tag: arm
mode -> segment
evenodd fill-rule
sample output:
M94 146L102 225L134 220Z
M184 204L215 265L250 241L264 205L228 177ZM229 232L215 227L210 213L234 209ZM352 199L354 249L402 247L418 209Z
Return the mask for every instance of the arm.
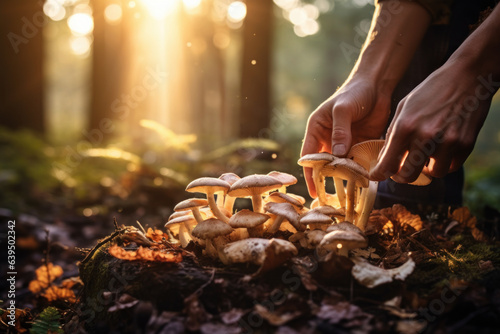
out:
M500 85L500 64L497 59L500 52L500 39L498 35L500 28L500 6L497 5L495 9L477 30L469 36L444 65L433 73L401 101L388 131L386 144L382 151L380 160L369 176L375 180L382 180L393 175L397 182L412 182L423 169L433 176L442 177L451 171L457 170L465 161L472 150L478 134L488 113L492 98Z
M423 37L430 23L430 14L419 4L412 2L388 0L376 5L371 27L359 57L346 82L328 99L324 102L313 112L309 118L303 143L301 155L318 152L328 152L338 156L345 156L352 144L369 139L380 138L386 126L390 111L390 100L394 88L404 73L415 51ZM312 172L309 168L305 168L304 173L311 198L317 196L312 177Z

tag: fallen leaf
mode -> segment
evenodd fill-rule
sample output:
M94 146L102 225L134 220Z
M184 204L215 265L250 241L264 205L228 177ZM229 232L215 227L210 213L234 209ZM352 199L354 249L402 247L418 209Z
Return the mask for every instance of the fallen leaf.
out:
M277 311L273 312L269 310L261 304L255 304L255 310L260 316L266 320L272 325L276 326L280 326L296 318L302 314L299 310L282 312Z
M119 298L108 310L108 312L115 312L119 310L127 309L132 307L139 303L139 300L127 294L122 294Z
M168 240L168 235L166 235L163 231L156 229L148 228L147 232L146 233L146 237L154 242L159 243L161 243L165 237L166 240L167 238Z
M224 324L228 325L237 323L243 316L243 315L247 313L247 311L235 308L227 312L224 312L220 314L221 320L222 320Z
M38 293L44 289L48 288L51 282L62 275L63 271L62 267L48 263L47 265L43 265L37 269L36 269L35 273L36 275L36 279L30 282L28 287L30 291L34 293Z
M194 293L185 299L184 302L185 306L184 311L187 315L185 323L187 329L191 331L198 331L202 325L209 321L212 316L208 313L207 313L203 306L200 302L196 293Z
M159 250L155 250L147 248L140 246L137 250L129 251L122 248L117 245L113 245L108 248L108 253L113 256L120 259L129 261L140 260L159 262L170 262L177 263L182 261L182 255L179 253L171 251Z
M324 303L324 301L316 315L318 318L326 320L329 324L341 324L343 327L348 328L358 327L369 330L369 323L373 317L373 316L367 313L363 312L361 308L348 302L341 302L331 305L333 304Z
M477 228L477 219L471 214L470 210L466 207L462 207L455 209L452 213L448 215L450 219L457 221L461 226L470 229L471 233L475 240L485 242L489 240L488 236L483 232Z
M75 303L76 301L76 297L73 291L67 288L62 288L54 285L49 287L40 295L47 299L47 301L52 302L52 301L61 300L66 301L70 303Z
M353 257L352 260L355 264L352 270L353 277L361 284L369 288L373 288L382 284L392 282L394 279L403 280L412 273L415 267L415 263L410 257L406 263L405 263L399 267L391 269L383 269L372 265L365 259L358 257Z

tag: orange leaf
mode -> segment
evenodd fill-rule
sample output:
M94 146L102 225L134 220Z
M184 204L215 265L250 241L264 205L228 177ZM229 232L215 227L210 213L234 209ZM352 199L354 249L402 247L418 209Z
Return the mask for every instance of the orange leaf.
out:
M65 288L60 288L56 286L50 286L49 288L45 290L45 292L41 294L42 296L46 298L49 302L59 300L64 300L69 302L72 303L76 302L76 297L73 291L69 289Z
M36 275L36 279L30 282L29 286L29 290L34 293L39 293L40 291L49 287L50 283L63 274L63 270L60 266L50 263L47 265L43 265L35 271ZM48 267L48 272L47 270Z
M182 261L182 254L170 251L158 250L153 250L149 248L145 248L141 246L135 251L128 251L116 245L109 247L108 253L115 257L123 260L127 260L131 261L136 260L155 261L160 262L172 262L176 263Z
M163 238L169 239L168 238L168 236L163 233L163 231L155 229L153 230L152 228L148 228L146 235L147 238L157 243L158 243L162 242Z

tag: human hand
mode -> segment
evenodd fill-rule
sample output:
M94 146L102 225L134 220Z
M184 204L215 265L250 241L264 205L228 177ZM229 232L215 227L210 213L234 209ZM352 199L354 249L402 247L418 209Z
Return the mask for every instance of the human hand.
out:
M357 78L349 80L334 94L319 106L310 116L308 122L301 152L301 156L312 153L323 152L331 153L337 156L345 156L352 145L365 140L379 138L386 127L390 111L390 94L385 94L378 92L374 83L369 80ZM315 198L317 195L310 168L304 168L304 175L311 198Z
M491 103L492 95L488 87L482 86L486 80L478 80L477 73L470 69L460 66L460 61L452 61L447 63L432 74L399 103L395 116L388 130L386 137L386 143L380 154L378 163L369 175L372 180L383 180L391 176L396 182L407 183L414 181L423 170L434 177L444 177L447 173L457 170L465 161L473 149L477 137L486 117Z

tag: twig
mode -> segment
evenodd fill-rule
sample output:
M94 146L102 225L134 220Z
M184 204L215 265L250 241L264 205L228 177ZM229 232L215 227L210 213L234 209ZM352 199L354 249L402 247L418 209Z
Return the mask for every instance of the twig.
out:
M116 218L114 218L114 222L115 230L112 234L105 238L99 241L94 248L92 248L88 254L86 256L81 262L81 264L84 264L88 262L99 248L101 247L108 242L112 240L119 235L126 231L126 228L119 229L117 223Z
M212 274L209 280L202 285L195 291L190 295L199 294L200 294L205 287L212 283L213 280L215 275L215 269L213 269L212 272Z
M50 288L52 284L52 282L50 278L49 261L50 243L49 234L49 230L47 229L45 230L46 234L46 242L47 244L45 254L45 263L47 274L48 284L47 288Z
M144 234L146 235L147 232L146 231L139 221L137 219L136 222Z

